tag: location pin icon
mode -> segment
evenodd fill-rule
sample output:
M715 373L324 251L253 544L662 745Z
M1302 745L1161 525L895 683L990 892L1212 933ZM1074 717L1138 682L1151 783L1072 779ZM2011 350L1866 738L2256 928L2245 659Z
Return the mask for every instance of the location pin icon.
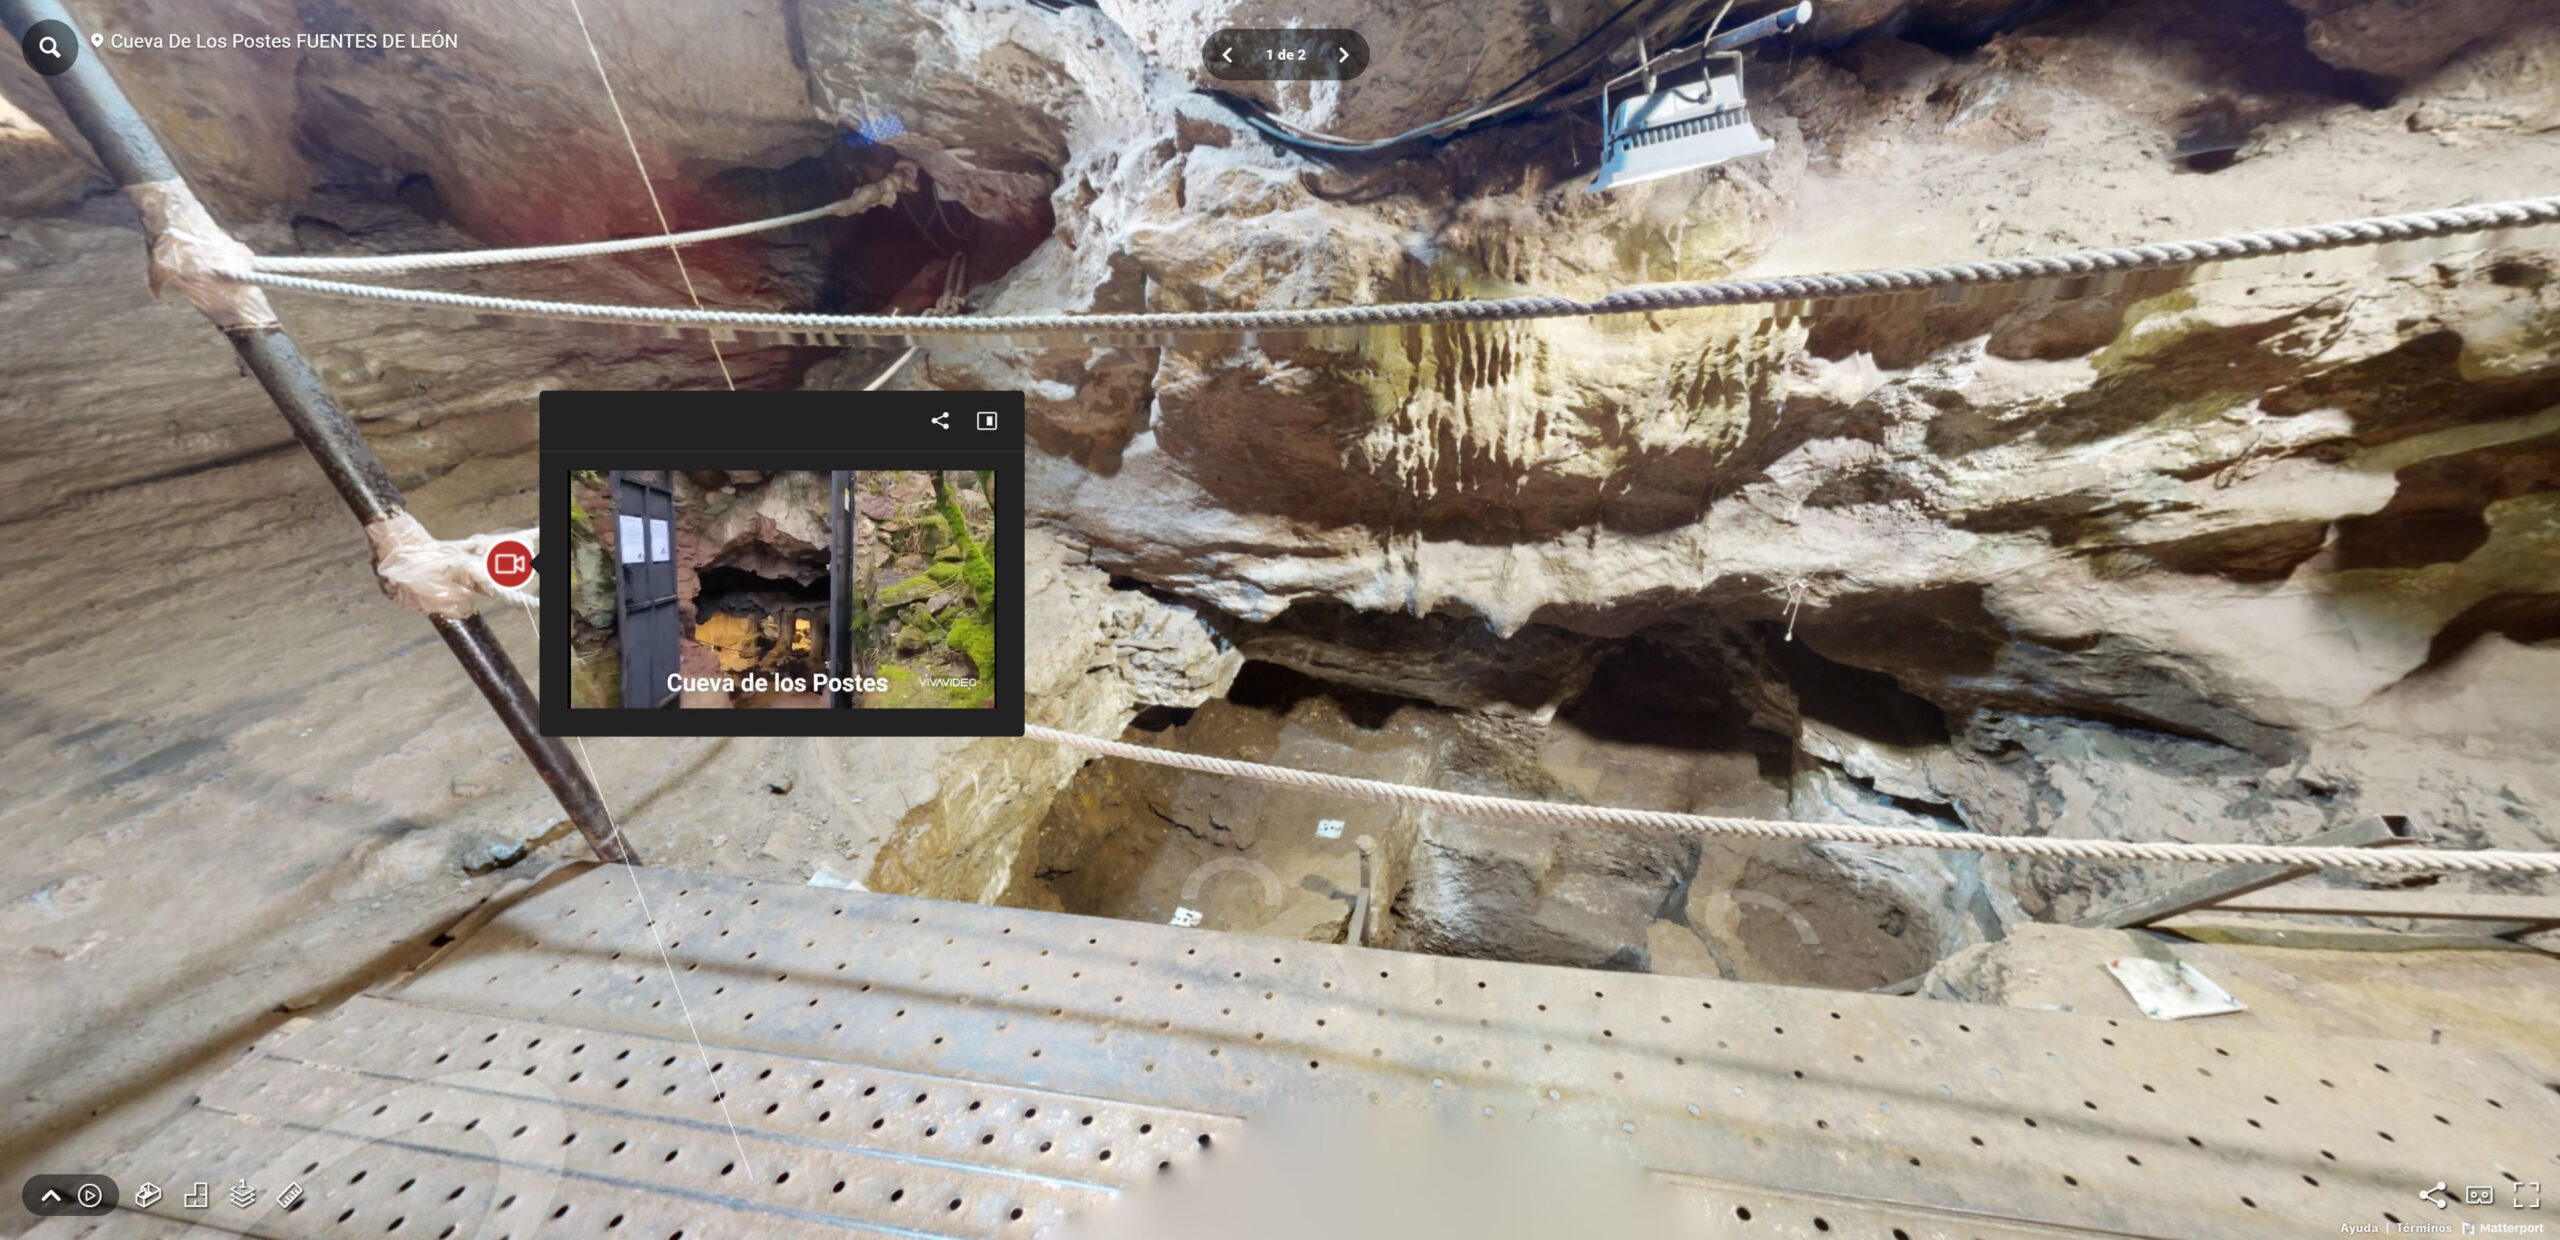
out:
M93 49L101 47L104 40L103 34L93 32L90 39Z

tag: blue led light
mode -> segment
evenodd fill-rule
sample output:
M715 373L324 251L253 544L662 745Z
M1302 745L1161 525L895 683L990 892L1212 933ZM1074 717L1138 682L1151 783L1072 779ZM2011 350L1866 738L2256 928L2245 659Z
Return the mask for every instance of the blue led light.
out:
M908 132L901 119L894 115L866 118L856 127L845 134L845 140L849 146L860 147L884 143L891 139L904 135Z

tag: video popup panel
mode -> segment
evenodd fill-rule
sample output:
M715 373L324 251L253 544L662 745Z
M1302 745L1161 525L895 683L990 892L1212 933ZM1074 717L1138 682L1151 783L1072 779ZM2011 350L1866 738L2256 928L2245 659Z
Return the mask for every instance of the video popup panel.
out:
M543 607L544 730L558 735L1018 735L1022 728L1020 554L1021 397L1018 393L547 392L541 404L546 566L566 588Z

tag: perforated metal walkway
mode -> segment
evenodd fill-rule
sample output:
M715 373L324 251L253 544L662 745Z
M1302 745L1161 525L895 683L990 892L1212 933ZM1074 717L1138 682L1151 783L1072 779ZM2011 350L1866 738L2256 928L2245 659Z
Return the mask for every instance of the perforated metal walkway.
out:
M47 1223L36 1236L162 1235L202 1226L260 1236L389 1235L404 1238L805 1236L851 1229L925 1235L1031 1235L1212 1159L1253 1156L1244 1121L1282 1102L1422 1110L1468 1126L1540 1125L1625 1156L1669 1186L1703 1233L1926 1236L2339 1234L2340 1224L2451 1220L2415 1197L2427 1185L2560 1180L2560 1092L2495 1053L2413 1043L2311 1039L1900 998L1450 959L650 870L636 871L682 988L671 988L626 869L598 867L542 888L454 944L419 973L278 1038L223 1077L192 1110L110 1169L128 1193L148 1179L167 1193L146 1211ZM181 1190L209 1183L214 1205L187 1209ZM243 1210L224 1195L244 1179L261 1195Z

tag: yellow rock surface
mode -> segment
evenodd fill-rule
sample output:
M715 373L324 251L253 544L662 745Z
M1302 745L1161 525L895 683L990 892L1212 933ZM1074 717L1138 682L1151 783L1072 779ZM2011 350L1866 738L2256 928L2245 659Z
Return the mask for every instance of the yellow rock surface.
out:
M700 618L695 627L695 639L716 652L723 672L741 672L756 666L763 639L755 622L745 617L723 612L715 612Z

